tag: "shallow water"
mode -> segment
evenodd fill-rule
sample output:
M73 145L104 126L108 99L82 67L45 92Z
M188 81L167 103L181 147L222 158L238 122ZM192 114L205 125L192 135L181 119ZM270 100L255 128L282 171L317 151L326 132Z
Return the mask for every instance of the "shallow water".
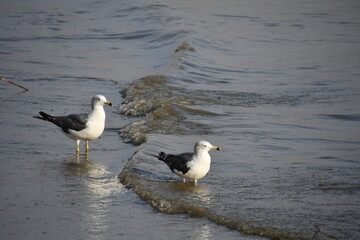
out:
M340 239L359 239L360 154L359 69L360 37L359 4L355 1L284 2L280 1L201 1L193 2L168 0L158 3L139 0L128 2L82 0L54 2L3 1L0 13L0 64L1 76L30 88L28 93L1 82L1 206L1 239L63 238L91 239L133 238L165 239L171 234L174 238L219 239L258 239L267 238L295 239L312 238L315 223L325 232ZM107 109L107 127L102 137L90 143L90 155L77 157L73 154L74 144L50 125L30 118L40 110L60 115L72 112L86 112L92 95L102 93L116 105L113 109ZM150 156L160 151L175 153L192 151L195 141L204 139L223 148L221 152L211 152L213 166L207 176L199 181L199 185L183 184L163 163Z

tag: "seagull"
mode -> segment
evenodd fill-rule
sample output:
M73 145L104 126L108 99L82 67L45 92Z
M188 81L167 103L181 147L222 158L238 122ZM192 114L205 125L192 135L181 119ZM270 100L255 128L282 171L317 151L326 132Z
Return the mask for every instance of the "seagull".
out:
M92 111L87 114L73 114L66 116L51 116L51 115L41 111L38 113L42 116L33 116L35 118L50 122L54 124L59 128L61 132L76 142L76 153L79 153L80 149L79 144L81 139L85 141L86 154L89 150L88 141L96 139L102 134L105 126L105 112L103 107L106 103L106 105L112 106L112 103L108 101L103 95L97 95L92 98L91 103Z
M194 149L194 153L184 153L177 155L167 154L161 151L158 156L153 155L168 165L172 172L176 174L181 177L184 183L188 180L193 180L196 186L198 180L204 177L208 172L210 170L211 158L208 152L211 150L215 150L220 151L220 148L211 144L207 141L201 140L195 144Z

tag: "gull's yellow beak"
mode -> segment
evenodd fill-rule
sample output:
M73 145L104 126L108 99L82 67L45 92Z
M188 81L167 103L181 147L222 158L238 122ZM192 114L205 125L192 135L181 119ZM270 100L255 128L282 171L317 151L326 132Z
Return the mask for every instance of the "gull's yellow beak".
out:
M212 146L211 149L214 150L220 151L221 150L220 147L214 146Z
M105 104L111 106L112 106L112 103L108 101L103 104Z

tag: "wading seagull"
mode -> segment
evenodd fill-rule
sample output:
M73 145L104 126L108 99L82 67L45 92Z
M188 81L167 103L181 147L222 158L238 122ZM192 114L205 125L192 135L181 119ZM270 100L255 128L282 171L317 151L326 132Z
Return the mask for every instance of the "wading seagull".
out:
M106 105L112 106L111 102L107 101L105 97L101 95L97 95L92 98L91 103L92 111L87 114L73 114L66 116L52 116L44 112L39 112L40 116L35 116L33 117L50 122L54 124L59 127L61 132L70 138L76 141L76 153L79 153L80 149L79 144L81 139L85 141L85 148L87 153L89 149L88 141L96 139L101 135L104 129L105 125L105 112L103 107L105 103Z
M220 151L220 147L214 146L208 142L203 140L196 143L194 147L194 153L183 153L178 155L166 154L164 152L160 152L158 156L154 156L160 160L164 162L168 165L172 172L176 174L182 178L184 183L188 180L194 180L194 183L197 184L197 180L203 178L208 172L210 170L211 158L208 152L211 150L216 150Z

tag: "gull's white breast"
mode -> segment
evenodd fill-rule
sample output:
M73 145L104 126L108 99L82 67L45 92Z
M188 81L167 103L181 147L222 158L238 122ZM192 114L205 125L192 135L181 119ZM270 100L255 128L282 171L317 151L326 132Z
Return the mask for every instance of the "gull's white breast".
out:
M103 107L98 106L100 107L95 108L93 112L89 114L89 118L87 123L86 124L86 128L80 131L69 130L69 131L71 135L70 137L81 140L87 140L85 141L97 139L103 132L105 127L105 112L103 108Z
M205 152L196 156L193 161L188 162L187 164L190 169L189 170L186 174L181 177L183 177L190 180L200 179L202 178L209 172L211 163L211 159L209 154L207 153L209 152Z

